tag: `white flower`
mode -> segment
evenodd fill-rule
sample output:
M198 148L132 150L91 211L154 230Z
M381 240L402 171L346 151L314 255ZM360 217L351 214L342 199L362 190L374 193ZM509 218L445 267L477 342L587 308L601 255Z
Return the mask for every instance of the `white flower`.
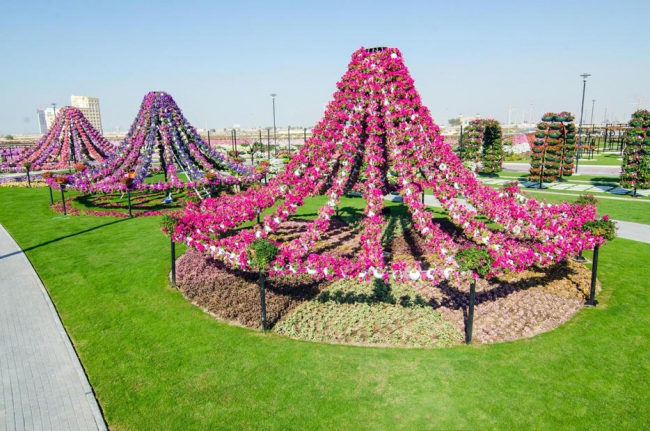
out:
M381 272L377 269L373 269L373 274L375 278L380 279L383 277L383 273Z
M297 169L294 171L294 175L296 176L300 176L300 174L301 174L299 169Z
M272 231L272 228L269 226L267 225L264 227L265 231L270 232Z
M426 272L427 277L429 280L433 280L435 277L434 270L435 269L431 268Z
M313 275L317 273L318 272L314 269L309 268L308 267L307 272L309 275Z
M417 281L420 277L421 275L419 270L414 269L412 270L411 270L409 274L409 278L414 281Z
M263 233L259 230L257 230L255 236L256 234L256 238L261 238L262 234Z
M393 52L392 54L391 52L391 58L393 59L397 58L397 54Z
M368 215L369 217L373 217L375 215L374 211L370 210L372 211L369 211Z
M445 163L441 163L439 166L439 168L441 171L445 171L447 167L447 166Z
M365 278L366 276L366 272L362 272L358 274L358 277L361 278Z
M453 268L449 267L447 267L443 272L444 277L447 279L449 279L451 275L451 274L454 270Z

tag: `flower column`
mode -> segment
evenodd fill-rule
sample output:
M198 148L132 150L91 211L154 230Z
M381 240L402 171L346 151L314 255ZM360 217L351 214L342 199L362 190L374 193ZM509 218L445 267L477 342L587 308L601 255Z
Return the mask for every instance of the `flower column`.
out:
M634 196L637 189L646 189L650 188L650 111L646 110L638 110L633 114L629 124L630 128L627 132L627 144L625 148L624 153L621 175L621 187L634 188Z

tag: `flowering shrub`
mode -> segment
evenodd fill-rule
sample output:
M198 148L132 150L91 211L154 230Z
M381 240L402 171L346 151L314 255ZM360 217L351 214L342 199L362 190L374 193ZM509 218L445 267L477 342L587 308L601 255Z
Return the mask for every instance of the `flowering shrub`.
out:
M602 217L602 218L590 221L585 222L583 225L583 230L592 234L597 237L610 241L616 238L616 225L614 221L609 218L610 217L606 215Z
M328 201L302 232L289 240L275 243L280 251L271 266L271 274L306 274L316 279L352 278L361 281L377 279L439 282L446 280L463 280L456 255L465 248L472 246L489 254L488 277L507 271L521 271L533 265L543 265L561 261L581 250L593 247L600 239L582 229L583 222L595 219L595 206L565 203L552 205L527 198L517 191L503 192L481 184L444 141L427 108L423 104L399 52L396 48L368 51L362 48L354 53L347 72L337 85L338 89L323 118L313 130L313 135L280 173L265 186L249 189L237 195L206 199L198 204L188 203L174 230L174 240L188 244L236 269L251 269L247 249L253 241L269 237L294 214L308 196L325 195ZM381 242L387 221L382 215L385 193L399 191L412 218L413 228L421 237L430 264L396 258L387 264ZM329 227L341 197L349 191L361 193L366 202L359 225L359 251L350 257L328 252L310 253ZM422 191L430 188L463 236L453 236L436 223L421 199ZM232 232L243 223L255 220L261 212L276 205L258 225ZM503 230L491 229L478 215L484 216L502 226ZM456 199L466 199L472 206L460 205ZM395 183L387 181L388 172L394 173Z
M0 164L0 172L24 172L27 167L33 170L63 169L72 168L75 162L94 161L102 162L108 156L114 152L114 146L105 139L88 121L79 109L72 107L63 107L59 111L52 125L48 131L34 146L24 149L19 156L15 157L11 160Z
M650 188L650 111L646 110L638 110L633 115L629 123L630 127L626 133L627 145L625 146L621 174L621 186L638 189L646 189Z
M150 190L163 191L198 188L209 184L238 185L259 180L260 177L249 168L232 160L209 146L198 134L185 118L173 99L169 94L162 92L152 92L145 95L138 114L124 140L103 165L93 169L88 169L73 176L71 180L71 188L85 193L106 192L125 190L126 186L122 180L129 171L135 173L131 187L136 190ZM146 183L144 179L152 170L152 158L157 150L166 181L153 184ZM216 178L210 181L204 178L205 171L215 172ZM186 173L187 181L183 182L179 177L177 166Z

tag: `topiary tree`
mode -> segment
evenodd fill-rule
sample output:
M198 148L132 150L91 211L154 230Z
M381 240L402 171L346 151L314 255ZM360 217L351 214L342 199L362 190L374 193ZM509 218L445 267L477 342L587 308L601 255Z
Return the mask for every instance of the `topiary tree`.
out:
M493 263L493 260L489 253L486 249L473 246L460 250L456 255L456 260L459 266L461 273L465 273L472 276L470 287L469 307L468 312L466 330L466 343L470 345L472 338L474 309L475 301L475 294L476 280L480 277L486 277L489 273Z
M463 161L477 163L479 172L488 173L496 173L501 171L504 154L503 154L502 131L498 121L491 119L476 119L471 121L466 130L466 138L463 142L463 150L462 157Z
M574 116L568 112L555 113L547 112L542 116L542 122L538 123L534 141L531 150L531 158L530 181L539 181L541 188L542 182L552 182L562 177L572 175L574 167L573 159L576 151L575 134Z
M646 189L650 188L650 111L646 110L638 110L632 115L632 119L628 123L630 127L626 133L626 137L627 145L625 146L621 174L621 187L634 188L634 196L637 189Z
M247 256L251 266L259 271L260 296L261 304L261 321L262 331L266 331L266 318L265 295L265 275L268 271L272 262L276 259L279 251L277 246L271 242L266 238L258 239L252 242L247 249Z

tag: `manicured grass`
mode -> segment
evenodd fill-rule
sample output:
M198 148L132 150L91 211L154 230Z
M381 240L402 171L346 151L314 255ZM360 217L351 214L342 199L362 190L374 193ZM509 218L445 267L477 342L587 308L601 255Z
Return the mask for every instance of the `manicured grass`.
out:
M482 347L464 346L441 350L364 348L300 342L227 325L216 320L187 303L178 292L168 287L167 275L169 252L168 239L158 231L158 218L120 220L88 217L62 219L47 208L47 190L0 189L0 221L22 246L45 283L76 346L111 428L136 430L161 429L527 429L641 429L650 422L650 345L650 315L647 310L650 281L644 272L650 245L618 239L601 249L600 274L604 287L598 308L584 310L562 328L530 339ZM313 213L317 207L308 204L304 212Z

